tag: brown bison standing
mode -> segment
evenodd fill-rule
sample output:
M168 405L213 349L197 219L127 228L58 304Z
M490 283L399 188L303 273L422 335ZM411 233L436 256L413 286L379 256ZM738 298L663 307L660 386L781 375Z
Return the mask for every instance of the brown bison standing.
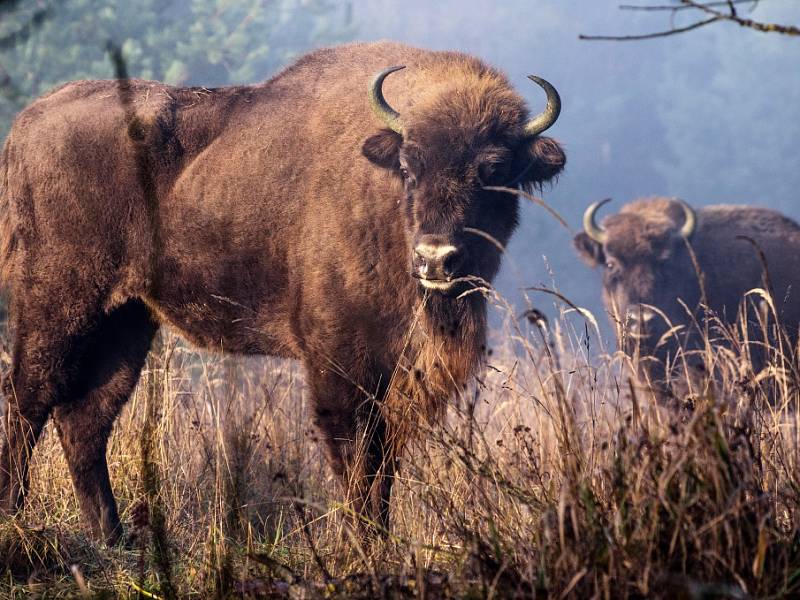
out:
M469 379L481 359L485 325L485 300L469 288L494 278L502 258L494 240L505 245L518 222L517 196L483 189L487 185L535 186L559 174L566 159L557 143L539 135L557 119L560 104L554 88L533 77L548 93L548 109L533 119L504 76L473 57L451 52L431 52L393 43L351 45L311 53L263 85L217 89L177 88L146 81L85 81L68 84L36 101L18 116L4 148L2 175L2 272L11 297L12 367L4 388L7 401L7 435L0 459L0 506L9 512L20 508L26 488L29 456L48 416L53 414L85 519L96 536L114 541L121 531L105 458L108 433L136 383L151 342L161 324L170 324L199 346L233 352L301 359L306 366L318 425L324 433L332 465L345 479L355 508L386 524L393 465L393 425L418 413L430 416Z
M768 276L780 323L795 344L800 324L800 290L794 291L800 281L800 271L793 257L800 255L800 225L775 211L747 206L711 206L695 211L685 202L666 198L655 198L630 202L618 214L604 218L602 228L595 223L595 212L606 200L590 205L584 215L584 231L575 236L574 243L579 253L589 265L603 267L603 297L605 306L618 333L618 344L629 353L636 349L647 359L642 372L659 395L667 391L669 384L665 366L675 359L678 343L685 349L702 347L701 327L708 315L724 325L736 322L748 291L764 287ZM758 371L763 365L763 340L757 340L749 349L754 368ZM756 316L750 309L748 313L753 335L763 335L753 320ZM671 325L681 326L680 330L663 338Z

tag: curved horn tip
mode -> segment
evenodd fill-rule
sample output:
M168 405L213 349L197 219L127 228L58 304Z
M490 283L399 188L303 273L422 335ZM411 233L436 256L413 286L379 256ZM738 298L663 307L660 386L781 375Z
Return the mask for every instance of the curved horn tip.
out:
M375 115L389 128L399 134L403 135L403 127L399 113L390 106L383 96L382 87L384 81L387 76L397 71L404 69L406 65L399 65L386 68L375 75L369 85L369 99L370 105Z
M404 65L398 65L390 67L389 67L383 70L379 75L387 76L387 75L392 73L406 68L406 66Z
M595 202L589 205L586 210L583 217L583 225L585 233L593 240L601 244L605 244L608 238L607 233L596 223L595 216L597 210L605 204L611 201L611 198L605 198L605 199Z
M540 134L553 125L559 117L561 109L561 101L560 96L554 86L544 79L532 74L527 77L542 88L545 92L547 96L547 104L544 111L529 121L525 127L525 132L527 136L532 137Z
M678 200L683 210L685 219L680 231L680 235L688 239L694 232L696 228L697 222L696 212L694 210L689 204L682 200Z

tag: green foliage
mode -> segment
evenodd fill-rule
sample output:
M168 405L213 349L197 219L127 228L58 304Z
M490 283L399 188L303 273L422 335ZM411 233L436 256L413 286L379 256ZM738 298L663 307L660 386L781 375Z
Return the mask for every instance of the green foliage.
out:
M113 78L113 70L106 49L109 42L121 47L131 76L177 84L213 86L263 80L298 55L314 47L334 43L348 37L352 30L347 11L326 0L138 0L134 2L123 0L19 0L0 4L0 40L0 77L0 137L5 135L15 114L34 98L60 83L78 78Z

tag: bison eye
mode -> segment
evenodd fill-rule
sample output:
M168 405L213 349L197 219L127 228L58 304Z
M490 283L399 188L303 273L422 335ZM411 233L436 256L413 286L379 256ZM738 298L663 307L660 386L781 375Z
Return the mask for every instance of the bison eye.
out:
M401 166L399 170L402 179L405 186L407 190L413 189L416 185L416 176L412 173L411 173L407 167Z
M611 271L612 272L617 270L618 266L617 262L612 260L608 260L605 265L607 270Z

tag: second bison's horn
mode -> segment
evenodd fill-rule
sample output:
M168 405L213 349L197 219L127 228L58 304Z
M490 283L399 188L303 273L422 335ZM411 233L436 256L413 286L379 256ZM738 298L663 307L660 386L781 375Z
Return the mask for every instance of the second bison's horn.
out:
M611 200L611 198L607 198L600 201L592 203L586 210L583 217L583 225L585 233L593 240L601 244L605 244L608 238L606 231L597 225L595 218L596 211L603 205Z
M390 74L405 68L405 66L392 66L376 74L369 86L369 100L371 108L377 117L390 129L402 135L403 129L400 114L390 106L383 96L382 87L385 78Z
M683 226L681 227L680 234L687 239L692 235L696 227L696 213L686 202L680 201L680 203L683 209L685 218Z
M544 111L529 121L525 126L525 134L530 137L538 135L545 131L555 123L559 116L561 109L561 102L559 94L551 84L542 78L532 75L528 75L529 79L544 89L547 96L547 104Z

